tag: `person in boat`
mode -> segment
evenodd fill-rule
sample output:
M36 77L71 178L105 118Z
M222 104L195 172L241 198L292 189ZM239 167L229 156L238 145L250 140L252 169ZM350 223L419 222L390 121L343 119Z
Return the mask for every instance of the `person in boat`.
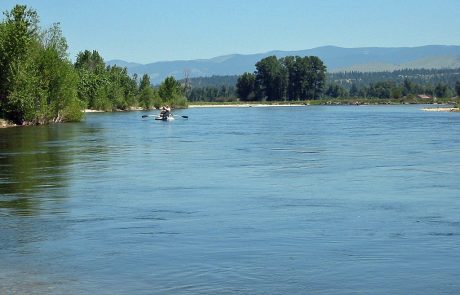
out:
M167 105L161 108L160 114L160 118L165 119L167 119L170 114L171 110L169 106Z

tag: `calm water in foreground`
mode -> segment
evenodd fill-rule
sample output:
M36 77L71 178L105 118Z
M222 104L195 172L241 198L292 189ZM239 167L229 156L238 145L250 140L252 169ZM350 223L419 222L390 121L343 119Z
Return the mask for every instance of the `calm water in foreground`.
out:
M190 109L175 114L189 116L188 120L179 118L169 123L140 118L143 113L88 114L84 122L43 127L0 129L0 294L342 294L346 293L409 294L460 293L460 113L429 113L420 111L421 106L323 107Z

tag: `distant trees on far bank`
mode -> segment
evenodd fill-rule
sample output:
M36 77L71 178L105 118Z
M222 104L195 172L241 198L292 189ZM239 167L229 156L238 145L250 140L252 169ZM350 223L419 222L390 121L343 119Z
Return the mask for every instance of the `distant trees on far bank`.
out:
M354 72L332 73L328 73L328 90L326 90L326 97L339 98L349 97L372 98L397 99L407 97L413 97L419 95L424 95L436 98L451 98L457 94L455 85L457 81L460 81L460 69L408 69L391 72L376 72L370 73ZM341 91L330 91L331 86L339 89Z
M326 73L325 84L320 99L348 99L352 98L367 99L386 99L415 102L419 101L424 103L433 101L437 98L445 100L460 94L460 69L407 69L393 72L374 72L370 73L358 72ZM191 78L192 94L187 98L191 101L252 101L261 100L256 97L256 73L245 73L239 76L219 76ZM287 97L295 97L295 85L290 85L287 91ZM416 96L426 97L420 100ZM229 89L223 92L222 89Z
M215 102L219 102L236 101L238 96L236 92L236 86L229 86L223 85L221 86L192 86L190 93L187 98L188 101L193 102L200 101Z
M289 56L279 59L274 56L268 56L255 64L256 70L254 73L245 73L239 77L236 85L238 94L241 100L252 100L256 101L265 100L269 101L284 100L298 100L317 99L323 95L326 77L326 67L320 58L313 56L308 56L304 57L296 56Z
M414 97L418 95L435 98L451 98L456 95L456 92L450 87L447 84L441 83L434 85L430 84L424 85L416 84L407 79L402 83L398 83L394 81L384 81L372 83L366 86L357 86L356 84L352 84L349 89L335 82L329 83L324 95L325 98L366 98L370 99L374 98L381 99L399 99L407 97Z

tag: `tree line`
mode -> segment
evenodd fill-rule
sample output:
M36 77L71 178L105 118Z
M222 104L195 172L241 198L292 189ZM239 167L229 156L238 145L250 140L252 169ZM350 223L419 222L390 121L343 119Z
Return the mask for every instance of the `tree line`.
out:
M393 71L373 72L356 72L358 71L342 72L328 73L327 80L331 82L335 82L342 85L346 88L350 88L351 85L354 84L359 87L364 86L383 81L393 81L399 84L403 83L407 79L414 83L418 84L422 86L429 85L445 84L454 89L456 81L460 80L460 69L456 68L457 69L405 69Z
M233 101L237 99L236 87L223 85L219 87L216 86L192 87L191 91L187 97L187 100L193 102L201 101L214 102L222 102Z
M236 86L236 90L241 100L249 101L247 100L258 101L265 100L269 101L318 99L322 96L324 89L326 77L326 67L320 58L313 56L299 57L301 56L289 56L279 59L275 56L270 56L261 60L254 65L256 69L254 73L245 73L238 78Z
M167 104L177 107L186 105L185 93L183 85L173 77L168 77L157 87L152 86L149 75L145 74L140 78L135 74L130 77L127 70L128 69L116 66L106 66L104 60L96 50L91 51L87 50L79 53L74 65L79 77L77 91L78 97L88 108L93 109L109 111L116 110L127 110L133 106L137 106L145 109L158 108L163 104Z
M460 95L460 80L455 83L454 87L450 87L448 84L442 83L421 85L413 82L407 78L401 82L389 81L380 81L366 85L356 86L359 84L350 84L349 87L344 86L336 82L329 83L326 89L324 97L327 98L367 98L390 99L412 98L418 95L423 95L434 98L451 98Z
M205 102L219 102L238 101L238 96L236 90L236 83L239 75L232 75L220 76L212 75L214 76L202 77L194 77L180 80L178 81L184 85L188 85L188 91L186 91L186 95L187 101L194 102L204 101Z
M172 77L167 77L159 87L152 87L149 75L144 75L140 78L136 75L130 76L125 68L114 66L106 66L104 60L97 51L86 50L78 54L75 64L70 61L67 51L68 47L58 22L50 28L44 29L39 26L39 18L37 12L24 5L16 5L12 10L4 13L4 18L0 23L0 117L21 125L28 124L44 124L52 122L79 121L83 115L82 110L86 108L110 111L115 110L126 110L132 107L141 107L147 109L165 104L176 106L185 106L186 102L184 85Z
M425 95L435 98L451 98L456 95L459 96L460 78L460 69L407 69L391 72L350 72L326 73L326 79L322 94L320 98L325 99L331 98L336 99L360 98L375 99L394 99L413 98L419 95ZM192 101L229 101L241 99L242 100L256 100L254 93L255 75L251 73L246 73L242 75L226 76L216 76L195 78L191 78L192 91L192 95L187 98ZM224 86L225 87L236 92L228 91L228 95L222 95ZM236 86L239 80L240 85L239 92Z
M372 73L352 72L330 73L328 75L329 82L325 92L326 97L339 98L349 97L372 98L390 98L395 99L420 95L426 95L438 98L450 98L459 94L460 80L460 69L406 69L392 72L376 72Z
M230 86L235 87L238 79L239 75L225 75L221 76L215 75L211 75L213 76L197 77L192 77L188 78L190 84L195 88L211 87L215 87L219 88L223 86ZM185 82L185 78L184 80L180 80L181 82Z

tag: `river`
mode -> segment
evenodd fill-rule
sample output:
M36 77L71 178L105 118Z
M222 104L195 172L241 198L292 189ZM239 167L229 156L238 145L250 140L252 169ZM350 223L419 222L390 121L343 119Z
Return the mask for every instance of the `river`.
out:
M284 107L189 109L176 112L176 121L162 122L141 118L142 112L88 114L83 122L47 126L0 129L0 294L410 294L460 293L460 113L421 112L421 106L307 106L303 107Z

